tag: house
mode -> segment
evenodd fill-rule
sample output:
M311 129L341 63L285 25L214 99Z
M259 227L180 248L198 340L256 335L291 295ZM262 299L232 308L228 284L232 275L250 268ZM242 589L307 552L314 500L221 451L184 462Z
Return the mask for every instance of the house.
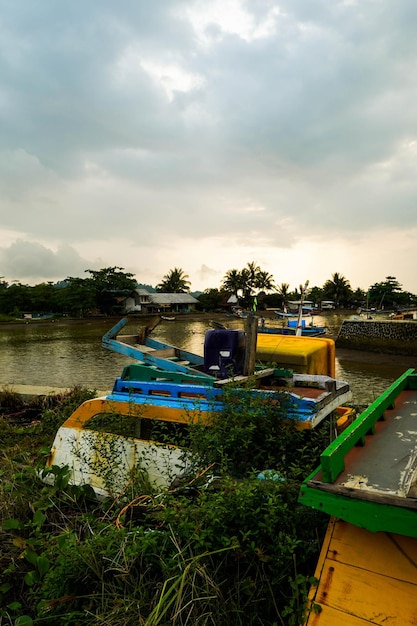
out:
M124 312L127 313L142 313L147 311L147 307L151 304L150 298L150 294L147 290L142 288L138 288L131 293L128 297L124 299Z
M187 293L151 293L142 288L138 288L125 299L124 308L125 313L141 313L145 314L172 313L188 313L195 310L196 306L199 302L196 298Z

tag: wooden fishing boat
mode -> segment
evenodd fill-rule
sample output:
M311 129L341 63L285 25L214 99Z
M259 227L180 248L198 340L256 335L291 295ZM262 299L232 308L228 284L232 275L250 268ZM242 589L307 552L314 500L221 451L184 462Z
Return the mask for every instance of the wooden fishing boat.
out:
M168 486L177 475L186 471L188 460L187 450L178 444L186 439L186 429L195 422L210 425L213 416L224 409L226 389L231 386L234 399L243 404L254 397L273 406L278 419L293 420L299 430L313 428L351 398L349 384L324 375L296 373L285 368L264 368L246 376L240 373L244 348L245 332L220 329L207 331L203 358L149 338L150 326L136 336L116 334L127 322L124 318L103 336L102 345L106 348L134 358L140 362L125 366L121 377L116 378L112 392L106 396L84 402L57 431L43 478L51 483L54 479L53 466L69 466L71 482L75 484L90 484L99 495L110 495L120 493L128 483L132 471L139 466L146 470L149 481L156 486Z
M257 386L243 387L248 377L236 377L220 380L187 373L169 371L143 364L132 364L125 367L121 376L116 379L112 392L107 396L86 401L71 415L57 431L43 475L45 482L54 482L53 466L69 467L71 484L90 484L99 496L117 495L125 489L132 471L139 467L146 471L148 479L154 487L167 487L179 475L187 470L189 459L184 443L187 437L187 429L195 423L209 425L214 415L223 410L225 387L233 385L233 400L244 403L255 395L261 402L272 403L277 413L277 419L294 420L298 429L313 428L350 396L349 385L328 377L294 374L290 371L271 368L256 373L250 380Z
M339 519L331 517L315 572L318 583L311 587L309 595L304 626L368 626L372 625L409 626L416 624L417 604L417 539L403 535L380 532L374 533Z
M299 501L331 515L315 574L318 584L311 587L305 626L322 626L372 624L412 625L416 623L417 608L417 375L414 369L409 369L340 434L321 455L320 467L305 480L301 487Z
M206 332L203 357L194 354L155 340L147 336L117 335L127 320L120 320L103 338L102 346L138 360L142 364L125 368L121 378L117 378L111 399L119 400L118 394L131 393L134 403L153 406L152 410L164 419L182 410L192 415L196 409L198 413L221 410L222 390L228 385L241 386L242 397L247 393L259 395L267 399L274 395L282 405L282 393L287 397L287 417L296 421L300 428L313 428L338 407L351 400L351 391L347 383L319 373L309 374L288 369L287 365L275 368L258 368L251 375L243 374L245 354L245 333L241 330L213 329ZM245 391L245 384L249 381L256 387ZM213 410L212 401L219 403ZM293 338L299 342L303 342L303 338ZM134 343L142 340L144 344Z
M300 502L373 532L381 531L400 534L417 538L417 374L410 368L396 381L341 434L337 437L321 455L320 467L303 482L300 493Z
M198 355L152 338L150 335L160 320L156 318L147 326L134 335L119 334L129 320L123 318L102 336L102 347L139 361L170 371L178 371L186 373L228 378L231 373L242 374L246 347L246 333L242 330L219 328L207 331L202 349L203 355ZM259 333L256 340L256 360L262 362L292 369L298 373L303 373L335 377L335 344L332 339L323 337L301 337Z
M102 341L103 347L136 359L141 365L126 367L121 378L116 380L112 398L120 392L127 393L130 388L135 403L150 404L168 410L180 408L191 413L196 405L207 410L214 398L221 403L222 389L229 384L236 386L255 381L256 387L250 393L260 393L266 398L273 394L279 395L285 392L289 400L288 417L300 423L302 428L313 428L337 408L352 399L348 383L323 374L308 374L294 371L286 366L254 370L253 375L242 375L245 352L245 333L241 330L212 329L207 331L204 344L204 356L200 356L153 339L144 333L137 335L118 335L119 330L125 325L127 320L123 319L104 335ZM301 346L304 338L291 338ZM192 390L183 388L185 384L192 385Z
M133 402L126 393L123 399L118 399L103 397L89 400L80 405L58 430L55 436L45 468L41 473L42 481L53 485L55 478L54 467L67 467L70 473L69 482L76 485L90 485L98 497L114 497L123 493L132 480L132 473L142 471L153 488L168 487L175 478L187 470L187 452L176 444L181 428L185 427L186 415L182 412L175 416L175 421L167 419L163 420L144 411L142 404Z
M281 335L296 336L297 331L296 327L292 327L290 325L282 327L272 327L266 326L258 328L258 334L274 334ZM310 337L321 336L326 333L326 327L316 326L304 326L301 330L301 336L306 337Z
M234 396L241 401L255 396L266 402L276 402L277 414L286 419L295 421L298 428L303 429L313 428L345 402L349 401L351 397L350 389L347 383L324 376L297 374L283 368L269 368L257 371L251 376L234 376L229 379L218 380L214 378L210 381L205 377L188 375L166 371L144 365L134 364L125 367L121 377L117 378L112 392L106 399L118 401L128 398L136 404L142 404L146 412L163 419L172 419L182 412L199 420L223 409L223 394L225 388L232 386Z

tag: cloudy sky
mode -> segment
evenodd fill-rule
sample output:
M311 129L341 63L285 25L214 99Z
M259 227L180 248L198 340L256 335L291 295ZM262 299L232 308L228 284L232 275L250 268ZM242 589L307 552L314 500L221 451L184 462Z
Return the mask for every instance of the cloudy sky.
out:
M120 1L0 0L0 276L30 284L84 275L85 270L119 265L141 282L156 285L171 268L180 267L189 276L193 290L219 286L226 271L254 261L279 283L322 285L335 271L345 275L353 288L369 286L391 274L408 290L417 294L417 7L415 0L126 0Z

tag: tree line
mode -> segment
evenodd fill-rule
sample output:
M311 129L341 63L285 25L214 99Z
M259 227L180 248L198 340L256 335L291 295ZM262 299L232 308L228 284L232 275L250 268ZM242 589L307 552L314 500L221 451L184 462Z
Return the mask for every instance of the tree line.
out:
M132 273L127 272L121 267L114 266L96 270L85 270L87 277L69 277L57 283L45 282L32 286L14 282L10 284L0 278L0 314L4 316L20 317L26 312L49 313L81 317L97 314L114 315L123 313L123 300L139 286ZM207 311L223 310L232 295L237 305L251 309L256 298L257 309L282 308L288 301L300 299L302 286L291 289L289 283L276 284L272 275L264 270L255 262L249 262L244 268L227 270L219 288L209 288L194 294L199 302L199 309ZM367 291L360 288L352 289L349 280L337 271L321 287L315 286L308 290L306 298L319 307L322 300L334 301L336 308L393 308L416 305L417 297L404 289L395 277L389 276L382 281L370 286ZM169 293L191 293L191 281L182 268L175 267L167 272L156 286L144 285L148 290Z

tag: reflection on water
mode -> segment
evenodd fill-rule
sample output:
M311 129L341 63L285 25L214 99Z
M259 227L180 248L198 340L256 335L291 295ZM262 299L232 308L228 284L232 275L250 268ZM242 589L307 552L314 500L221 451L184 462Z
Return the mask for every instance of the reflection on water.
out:
M101 337L117 320L88 321L73 323L57 322L50 324L28 324L12 326L0 326L0 385L22 384L67 387L79 385L102 390L111 389L115 378L120 375L124 366L132 362L128 357L112 352L101 347ZM409 367L415 367L417 359L409 357L391 356L344 350L337 351L336 368L336 377L349 383L353 392L353 402L357 404L369 404ZM155 330L152 336L195 353L203 355L204 333L211 327L209 321L185 321L161 323ZM329 334L336 336L341 323L340 316L331 315L315 318L314 325L327 325ZM131 320L122 332L134 334L142 323L137 320ZM228 318L223 321L230 328L243 328L242 320Z

